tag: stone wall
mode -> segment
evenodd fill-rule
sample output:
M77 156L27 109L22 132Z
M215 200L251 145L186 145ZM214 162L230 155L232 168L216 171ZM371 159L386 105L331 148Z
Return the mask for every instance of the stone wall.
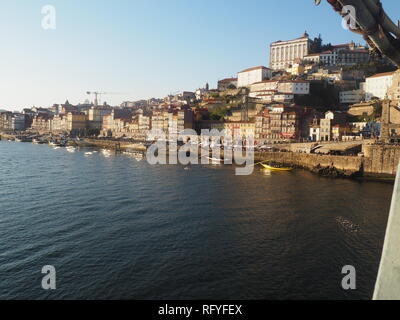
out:
M256 161L271 161L283 164L290 165L307 169L312 170L318 167L333 167L350 175L354 173L358 172L362 169L363 159L359 157L341 156L321 155L313 154L295 153L289 152L275 153L271 153L264 152L255 154Z
M384 145L363 145L363 151L365 156L364 161L364 170L366 173L375 174L388 175L395 176L396 174L398 165L400 161L400 146Z
M283 164L304 168L310 170L314 170L317 168L326 168L331 167L343 172L345 175L360 174L367 177L371 176L375 177L390 178L395 178L400 160L400 146L381 145L363 145L364 157L344 156L337 156L299 153L288 152L272 153L264 152L255 154L256 161L271 161Z
M102 140L86 139L81 143L86 144L89 146L93 146L101 148L117 150L119 149L122 150L132 150L145 151L146 149L145 145L139 144L133 144L130 142L126 142L122 141L120 142L116 141Z

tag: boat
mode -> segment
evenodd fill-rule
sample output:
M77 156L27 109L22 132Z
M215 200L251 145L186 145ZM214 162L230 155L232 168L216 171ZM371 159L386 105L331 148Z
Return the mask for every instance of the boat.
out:
M42 144L43 142L41 140L37 139L33 139L32 142L34 144L39 145L37 144Z
M287 172L295 170L293 168L285 167L278 167L263 163L260 163L262 167L264 167L266 169L273 171L285 171Z
M112 155L112 152L110 150L104 149L100 151L102 152L101 153L105 156L108 157Z

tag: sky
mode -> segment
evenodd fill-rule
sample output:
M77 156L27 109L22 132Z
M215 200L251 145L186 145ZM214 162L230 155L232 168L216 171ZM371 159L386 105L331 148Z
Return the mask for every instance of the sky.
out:
M321 34L324 42L335 44L351 42L362 43L361 37L341 28L341 19L324 0L320 7L314 6L314 0L229 0L79 0L2 0L0 6L0 36L2 43L0 50L0 109L15 110L35 106L48 107L56 103L64 103L67 99L75 105L89 98L86 91L97 91L110 93L101 97L101 102L107 101L110 105L118 105L122 102L165 96L182 90L192 91L208 83L215 88L219 79L235 76L238 71L261 65L269 66L269 43L279 40L287 40L300 37L306 30L312 38ZM56 11L56 30L46 30L42 28L42 21L45 16L41 11L44 5L53 5ZM399 0L382 0L384 7L393 20L399 19L400 5Z

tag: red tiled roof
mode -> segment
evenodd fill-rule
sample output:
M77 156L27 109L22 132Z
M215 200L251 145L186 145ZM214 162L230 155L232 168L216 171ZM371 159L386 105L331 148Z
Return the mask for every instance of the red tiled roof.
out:
M278 82L283 83L309 83L309 81L301 80L281 80Z
M311 53L313 54L309 54L304 57L318 56L322 53Z
M331 46L334 48L348 47L354 44L350 43L346 43L348 44L343 44Z
M263 66L259 66L257 67L251 68L238 72L239 73L243 73L252 71L261 69L270 70L272 70L268 68Z
M219 81L217 82L219 83L228 83L233 82L239 80L236 78L225 78L227 79L223 79Z
M393 75L396 71L392 71L394 72L389 72L376 74L367 78L368 79L381 77Z
M255 84L270 83L275 82L279 82L279 80L264 80L266 81L262 81L254 83L253 82L253 86Z

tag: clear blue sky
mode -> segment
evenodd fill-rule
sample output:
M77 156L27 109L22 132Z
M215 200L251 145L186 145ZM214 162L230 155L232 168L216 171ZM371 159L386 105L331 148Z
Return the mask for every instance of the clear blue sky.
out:
M249 67L268 64L270 42L299 37L306 29L312 38L321 33L325 42L342 43L351 41L362 42L361 37L341 28L341 18L323 1L323 6L315 7L312 0L232 0L228 1L218 0L113 0L2 0L0 14L0 36L2 40L0 51L0 108L15 110L32 106L50 106L54 103L63 103L67 98L72 103L82 102L87 98L85 91L96 90L125 94L105 96L105 100L112 104L119 104L123 101L162 96L180 90L193 90L209 82L213 88L219 79L233 76L239 71ZM43 30L41 26L41 7L48 4L54 5L57 11L57 30ZM385 8L395 21L400 11L400 3L396 0L383 0Z

